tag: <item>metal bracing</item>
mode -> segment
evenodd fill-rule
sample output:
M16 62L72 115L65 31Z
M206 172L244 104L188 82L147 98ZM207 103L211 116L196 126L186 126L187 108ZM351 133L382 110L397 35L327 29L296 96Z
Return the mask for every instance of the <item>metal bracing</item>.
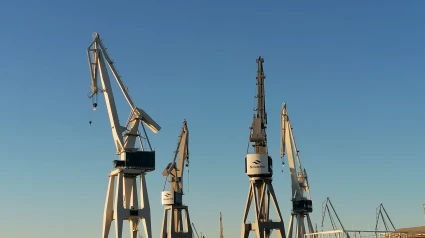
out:
M396 229L389 216L384 207L382 203L376 208L376 222L375 229L376 233L378 233L379 219L380 217L382 220L382 222L386 231L390 231L390 230L389 224L390 224L392 227L394 232ZM385 212L385 216L384 218L384 214ZM388 225L388 221L389 223Z
M341 227L342 231L344 231L347 237L348 238L350 238L350 236L348 232L347 233L331 201L330 200L329 196L322 204L322 223L321 225L322 229L324 225L324 221L326 214L328 214L332 227L332 228L334 231L338 230L337 226L333 217L332 212L333 212ZM332 233L335 234L337 233Z

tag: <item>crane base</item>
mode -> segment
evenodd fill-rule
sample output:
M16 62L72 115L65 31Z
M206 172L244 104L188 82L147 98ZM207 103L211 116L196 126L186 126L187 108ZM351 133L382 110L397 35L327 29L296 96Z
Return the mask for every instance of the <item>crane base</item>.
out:
M164 214L162 227L161 232L161 238L193 238L193 233L188 210L188 207L183 205L169 205L164 208ZM168 222L170 222L170 226L168 226ZM184 218L183 216L184 213Z
M244 216L242 224L242 231L241 238L248 238L250 231L254 231L256 238L266 238L270 237L271 231L275 230L278 238L285 238L285 229L284 224L280 210L272 184L272 178L271 177L267 178L258 178L256 179L250 178L250 186L247 200L245 208ZM269 220L270 203L271 199L276 209L278 220L276 221ZM256 216L255 222L250 223L246 222L251 205L253 203Z
M109 182L105 205L104 209L102 238L108 238L112 221L115 223L115 238L122 238L123 222L125 220L129 221L130 225L130 238L137 238L138 229L138 225L141 220L143 234L145 238L152 238L151 229L151 217L146 182L145 177L145 173L141 173L137 170L120 170L118 169L111 172L109 178ZM140 202L138 199L138 195L136 179L140 175Z
M314 233L314 232L312 224L309 214L298 213L292 213L290 218L288 231L287 238L305 238L304 235L307 234L306 229L305 222L305 218L307 221L307 226L309 233ZM294 229L294 224L296 221L295 230Z

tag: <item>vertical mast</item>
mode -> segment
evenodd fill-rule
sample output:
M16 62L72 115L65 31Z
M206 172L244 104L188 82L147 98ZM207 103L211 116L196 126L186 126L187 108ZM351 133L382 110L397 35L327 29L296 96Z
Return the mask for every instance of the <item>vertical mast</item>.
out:
M223 231L222 217L222 213L220 211L220 238L224 238Z
M251 129L250 142L253 142L254 153L259 154L268 154L267 141L266 127L267 123L267 114L265 108L265 96L264 85L265 77L264 73L263 68L264 59L260 56L256 61L258 66L256 79L257 81L256 86L257 84L257 95L255 96L257 99L257 108L255 109L256 113L253 119L253 123L250 129Z

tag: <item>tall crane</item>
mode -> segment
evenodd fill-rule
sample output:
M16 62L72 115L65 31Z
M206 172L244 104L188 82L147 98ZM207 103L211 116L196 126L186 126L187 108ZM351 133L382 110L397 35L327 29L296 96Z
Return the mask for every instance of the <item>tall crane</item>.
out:
M145 173L155 170L155 152L152 148L146 133L145 125L152 131L156 133L162 128L145 112L141 108L136 107L121 79L98 33L96 32L93 40L87 50L91 79L91 94L88 96L93 99L93 108L96 109L97 105L97 97L98 93L103 93L105 100L112 131L113 138L119 160L114 160L113 163L114 170L109 174L109 182L104 209L102 237L108 238L112 221L115 220L115 238L122 238L123 221L128 220L130 224L130 234L132 238L137 238L139 221L142 221L145 238L152 238L151 231L151 216L145 177ZM131 110L126 126L122 126L120 123L109 76L106 65L108 65L117 83L129 105ZM136 182L137 177L140 177L140 200L138 200L138 190ZM102 84L102 88L97 87L99 78ZM136 140L140 141L140 147L136 147ZM141 125L142 131L139 130L139 124Z
M306 234L306 230L304 222L306 218L309 233L314 233L314 231L309 214L313 211L312 204L306 170L302 168L299 152L296 145L285 102L283 105L281 115L281 156L283 159L286 151L291 178L292 190L292 209L288 231L287 238L293 238L293 230L294 220L296 220L296 231L295 238L304 238L304 234Z
M273 167L272 166L272 159L268 154L266 127L267 123L267 114L265 108L265 96L264 85L265 77L263 69L264 59L260 56L256 61L258 66L257 73L257 106L252 125L250 128L250 134L245 162L245 172L250 179L250 183L249 190L242 222L242 238L248 238L250 231L255 231L256 238L269 238L272 230L276 230L278 238L285 238L285 231L284 224L281 213L272 184ZM247 223L247 219L252 202L254 205L255 215L254 222ZM270 218L270 199L273 203L277 214L277 220L273 221ZM254 153L248 153L250 142L254 148Z
M192 238L193 233L188 210L188 206L184 205L182 200L183 194L183 176L185 161L188 168L189 163L189 133L186 120L184 120L174 157L173 162L168 164L162 173L166 178L162 195L162 204L165 205L161 234L160 238ZM165 190L167 180L170 182L171 190ZM168 226L168 222L170 222L170 226ZM168 216L169 212L171 216ZM185 215L183 220L183 214ZM167 219L170 218L170 221Z

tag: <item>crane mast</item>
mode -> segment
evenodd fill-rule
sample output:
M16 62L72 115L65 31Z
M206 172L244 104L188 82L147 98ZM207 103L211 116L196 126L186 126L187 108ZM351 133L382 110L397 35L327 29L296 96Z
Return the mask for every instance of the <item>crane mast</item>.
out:
M183 174L186 161L186 168L189 164L189 133L186 120L184 120L174 157L173 162L167 165L162 174L167 177L166 179L162 193L162 203L165 207L161 232L161 238L192 238L193 233L188 210L188 206L183 205L182 196L183 198ZM171 190L164 190L168 179L170 183ZM170 226L167 225L170 221Z
M222 214L220 211L220 238L224 238L223 229L222 218Z
M250 130L249 142L245 162L245 172L250 179L250 185L242 223L242 238L248 238L250 231L255 231L256 238L269 238L272 230L276 230L278 238L285 238L285 229L281 213L272 184L273 167L272 166L272 159L268 154L266 127L267 123L267 115L265 105L265 94L264 85L265 77L263 67L264 59L260 56L256 61L258 66L256 79L257 81L257 105ZM254 204L255 216L255 221L247 224L247 219L251 205ZM277 220L272 221L270 218L270 200L273 202L277 216ZM250 142L254 148L254 153L248 153Z
M263 69L263 64L264 60L260 57L257 61L258 67L256 79L257 79L257 103L256 114L254 115L252 127L251 125L250 129L251 129L250 140L253 144L255 154L268 154L267 139L266 129L267 121L267 115L265 109L265 96L264 85L265 77Z
M309 233L314 233L312 223L309 214L313 211L312 204L306 171L302 167L298 149L296 145L285 103L284 103L282 108L281 117L281 156L282 158L287 154L288 163L290 172L292 189L292 209L288 231L287 238L293 238L293 230L294 220L296 220L296 229L295 238L304 238L304 234L306 234L306 230L304 221L306 218L308 227Z
M91 91L89 98L93 98L93 109L96 110L97 106L97 97L98 93L103 93L110 123L114 142L119 160L114 160L113 163L114 170L109 174L109 182L104 210L102 238L108 238L112 221L115 220L115 238L122 238L123 221L128 220L130 224L130 234L132 238L137 238L139 221L142 221L145 238L152 238L151 231L151 216L145 177L146 172L155 171L155 151L153 151L146 132L145 125L156 134L162 128L145 112L141 108L136 107L121 79L106 49L98 33L96 31L92 42L87 49L87 53L91 79ZM108 72L106 65L110 69L121 91L129 104L131 111L125 127L120 124L114 97ZM138 190L136 180L140 176L140 202L138 199ZM101 81L102 88L98 88L98 80ZM138 139L140 143L140 147L135 147ZM141 125L142 131L139 130L139 124ZM142 142L144 140L147 145Z

